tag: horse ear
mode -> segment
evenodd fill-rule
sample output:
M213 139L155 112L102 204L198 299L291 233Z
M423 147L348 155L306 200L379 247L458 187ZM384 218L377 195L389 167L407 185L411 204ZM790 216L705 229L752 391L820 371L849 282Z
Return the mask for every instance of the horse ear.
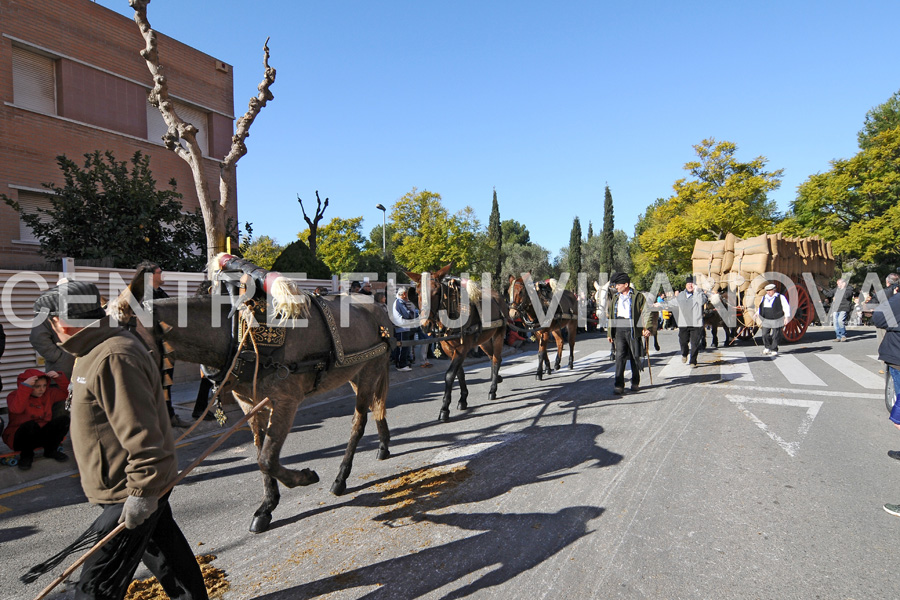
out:
M403 271L410 279L414 281L418 284L421 283L421 274L407 271Z
M601 288L598 282L594 280L593 285L595 289L595 290L599 291Z
M433 274L433 276L436 280L440 280L450 272L452 265L452 261L451 263L442 268Z

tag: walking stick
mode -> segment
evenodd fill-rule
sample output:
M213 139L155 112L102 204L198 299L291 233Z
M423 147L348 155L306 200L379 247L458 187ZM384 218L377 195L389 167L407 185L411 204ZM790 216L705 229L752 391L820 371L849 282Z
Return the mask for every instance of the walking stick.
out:
M271 402L267 396L257 404L248 412L224 434L217 439L209 448L176 476L174 480L161 492L160 496L164 496L177 484L182 481L185 477L214 451L229 437L241 427L253 416ZM99 541L86 553L75 562L36 596L34 600L42 600L58 585L62 582L104 545L126 528L124 523L120 523L116 528Z
M645 340L645 345L648 370L651 385L653 385L652 372L650 357L649 346L649 342L648 344L649 339Z

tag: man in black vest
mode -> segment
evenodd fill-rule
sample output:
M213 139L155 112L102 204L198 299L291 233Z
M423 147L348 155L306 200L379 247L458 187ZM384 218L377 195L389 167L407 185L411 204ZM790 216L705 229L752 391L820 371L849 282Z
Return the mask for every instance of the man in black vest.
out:
M790 321L790 308L787 299L781 294L775 291L775 284L769 284L764 287L765 293L759 304L756 319L762 328L762 337L764 344L763 355L778 356L778 344L780 340L783 327Z

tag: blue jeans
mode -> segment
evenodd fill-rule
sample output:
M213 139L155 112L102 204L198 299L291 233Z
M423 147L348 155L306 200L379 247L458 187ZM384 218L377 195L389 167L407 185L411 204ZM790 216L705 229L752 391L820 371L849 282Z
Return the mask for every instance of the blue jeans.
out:
M834 327L837 340L845 337L846 332L845 325L846 321L847 313L846 311L839 311L834 313L833 320L834 318Z
M900 402L897 401L900 400L900 371L888 365L885 365L888 369L894 384L895 402L890 418L891 421L897 424L900 424Z

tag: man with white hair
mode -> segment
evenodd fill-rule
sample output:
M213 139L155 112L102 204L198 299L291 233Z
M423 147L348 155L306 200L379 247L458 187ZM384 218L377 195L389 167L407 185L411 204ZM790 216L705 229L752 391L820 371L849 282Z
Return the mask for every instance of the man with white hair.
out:
M397 297L393 305L392 317L395 327L395 334L398 341L402 342L410 339L410 329L402 325L403 321L412 320L415 316L409 309L407 304L408 300L408 288L404 287L400 287L397 291ZM397 371L411 371L410 362L410 346L401 346L397 352L396 359Z
M775 357L778 353L778 344L780 340L783 328L791 319L789 304L785 296L777 292L775 284L770 283L765 286L765 293L759 302L756 320L761 326L764 347L763 354Z

